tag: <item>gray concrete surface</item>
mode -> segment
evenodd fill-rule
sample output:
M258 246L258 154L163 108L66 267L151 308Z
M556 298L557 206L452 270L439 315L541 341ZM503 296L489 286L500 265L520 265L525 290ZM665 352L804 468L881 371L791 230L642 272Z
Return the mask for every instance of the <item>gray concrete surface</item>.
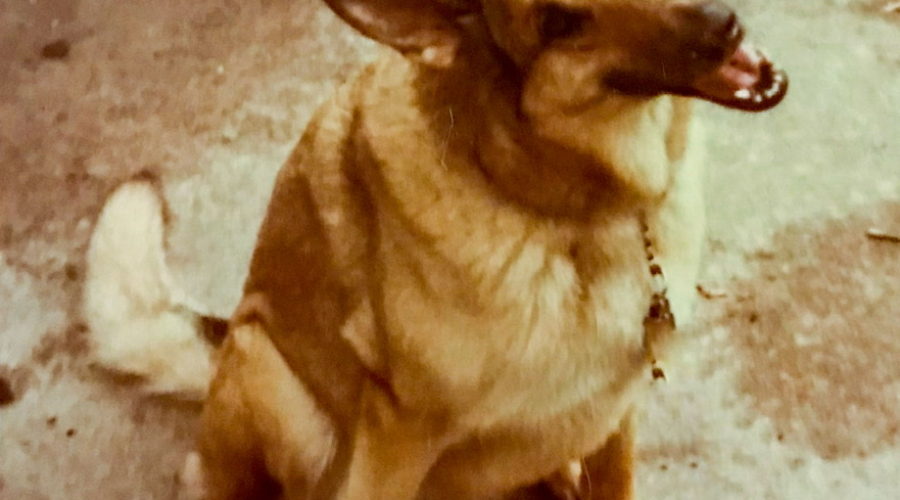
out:
M171 261L185 287L215 310L227 315L237 299L245 265L275 172L318 102L368 56L369 47L311 0L157 0L2 0L0 7L0 377L11 384L15 401L0 407L0 499L176 499L175 474L191 444L197 407L139 397L130 386L92 368L77 307L85 244L104 196L119 182L145 167L161 173L172 209ZM712 136L707 198L711 229L703 285L725 295L702 301L684 367L668 370L670 382L658 386L640 421L640 498L691 499L900 499L900 245L865 238L870 225L900 233L900 13L881 12L884 0L807 0L803 2L734 1L753 35L790 72L793 87L787 100L772 113L753 116L702 106ZM66 40L67 54L60 43L44 57L41 50L55 40Z

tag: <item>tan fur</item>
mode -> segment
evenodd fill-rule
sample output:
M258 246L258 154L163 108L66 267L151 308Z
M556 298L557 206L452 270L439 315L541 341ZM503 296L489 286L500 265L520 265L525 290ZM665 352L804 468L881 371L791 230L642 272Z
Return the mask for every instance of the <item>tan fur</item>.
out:
M629 97L596 83L605 66L621 64L620 48L637 45L635 32L655 33L662 2L566 1L595 9L610 8L610 26L592 59L566 45L539 53L532 35L523 35L534 2L526 0L485 1L485 21L468 24L434 68L422 50L424 65L389 50L320 109L280 174L259 237L241 305L235 313L205 408L200 446L207 499L239 498L460 499L527 495L525 488L561 470L572 480L571 463L583 461L589 485L576 485L585 498L631 498L633 466L631 413L650 381L641 328L651 294L637 212L647 212L651 236L670 283L670 300L681 325L690 315L703 232L701 150L688 99L668 96ZM527 63L530 71L522 81L510 76L509 65ZM485 48L492 36L511 60Z
M280 176L246 291L266 306L242 308L237 320L261 323L290 364L319 395L347 436L355 436L342 498L413 498L422 482L422 498L494 498L546 476L573 459L588 456L602 447L647 383L640 324L648 304L648 279L636 217L638 207L648 207L660 258L673 278L672 300L681 321L690 309L702 227L698 166L682 144L670 147L671 136L684 134L687 102L669 97L611 104L617 110L598 128L599 117L584 117L591 136L566 135L577 146L611 145L579 161L604 163L638 150L653 155L628 166L634 178L612 180L640 184L634 192L608 193L600 206L566 206L579 195L574 185L547 193L546 185L518 184L516 167L496 166L494 182L470 162L465 143L476 140L483 117L454 98L464 76L447 88L445 78L391 54L348 87L320 113ZM321 346L328 363L355 365L338 369L321 366L295 338L312 334L328 338L307 341ZM215 420L218 406L250 404L215 392L206 417ZM498 136L499 162L521 154ZM308 284L333 282L311 299ZM335 353L327 348L338 336L349 341ZM630 474L630 452L614 470ZM300 256L286 247L302 243L311 247ZM227 465L207 456L211 471ZM338 401L329 391L355 396ZM438 101L423 104L423 93ZM653 173L633 172L651 166ZM349 384L336 390L328 384ZM352 372L357 379L340 378Z

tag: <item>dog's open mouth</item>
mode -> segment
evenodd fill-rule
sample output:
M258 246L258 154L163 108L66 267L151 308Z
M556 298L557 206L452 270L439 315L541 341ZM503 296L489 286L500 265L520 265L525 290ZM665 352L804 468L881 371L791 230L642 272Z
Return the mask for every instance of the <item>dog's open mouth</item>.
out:
M755 112L771 109L782 101L788 91L788 78L767 56L744 40L744 29L733 12L713 2L701 4L702 23L700 28L696 27L696 6L683 11L690 15L683 29L685 36L680 42L667 46L672 52L655 52L653 62L645 66L630 67L609 73L603 82L625 94L649 96L664 93L700 98L734 109Z
M760 51L745 41L738 45L734 52L717 68L697 78L690 87L696 96L728 107L746 111L765 111L779 104L785 96L788 88L788 80L785 74L780 70Z

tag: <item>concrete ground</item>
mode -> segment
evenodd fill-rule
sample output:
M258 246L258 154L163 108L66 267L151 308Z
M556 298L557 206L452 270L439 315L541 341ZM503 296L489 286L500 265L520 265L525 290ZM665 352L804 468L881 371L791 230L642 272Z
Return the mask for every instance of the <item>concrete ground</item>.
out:
M176 499L176 474L195 430L197 407L139 397L131 386L92 369L78 308L84 249L95 217L109 189L141 169L161 173L173 213L170 259L185 287L215 310L226 315L236 302L245 267L275 172L318 102L369 55L369 47L312 0L134 0L3 0L0 4L0 500ZM641 499L900 499L900 244L865 237L869 226L900 234L900 12L881 11L887 0L807 0L803 2L732 0L752 33L790 73L793 85L788 99L773 112L753 116L702 105L712 133L707 203L711 224L702 286L712 294L701 302L688 362L657 387L641 418L638 487Z

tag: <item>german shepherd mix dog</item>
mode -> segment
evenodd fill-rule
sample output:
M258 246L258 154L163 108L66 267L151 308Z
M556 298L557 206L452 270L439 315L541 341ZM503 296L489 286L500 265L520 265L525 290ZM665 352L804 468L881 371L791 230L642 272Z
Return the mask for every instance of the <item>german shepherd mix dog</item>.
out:
M205 316L175 289L165 264L163 203L152 181L134 180L115 191L100 217L89 249L84 308L100 363L145 378L151 391L205 396L198 456L189 461L195 487L208 499L486 499L544 497L625 499L632 497L632 410L651 382L651 371L673 325L670 312L682 323L690 316L704 227L699 131L691 120L692 97L742 111L764 111L781 102L788 82L766 57L743 42L743 30L734 13L721 3L654 0L327 0L332 9L357 30L391 48L319 110L280 173L257 242L242 298L219 348L204 340L203 327L225 327L225 321ZM662 290L661 269L669 280Z

